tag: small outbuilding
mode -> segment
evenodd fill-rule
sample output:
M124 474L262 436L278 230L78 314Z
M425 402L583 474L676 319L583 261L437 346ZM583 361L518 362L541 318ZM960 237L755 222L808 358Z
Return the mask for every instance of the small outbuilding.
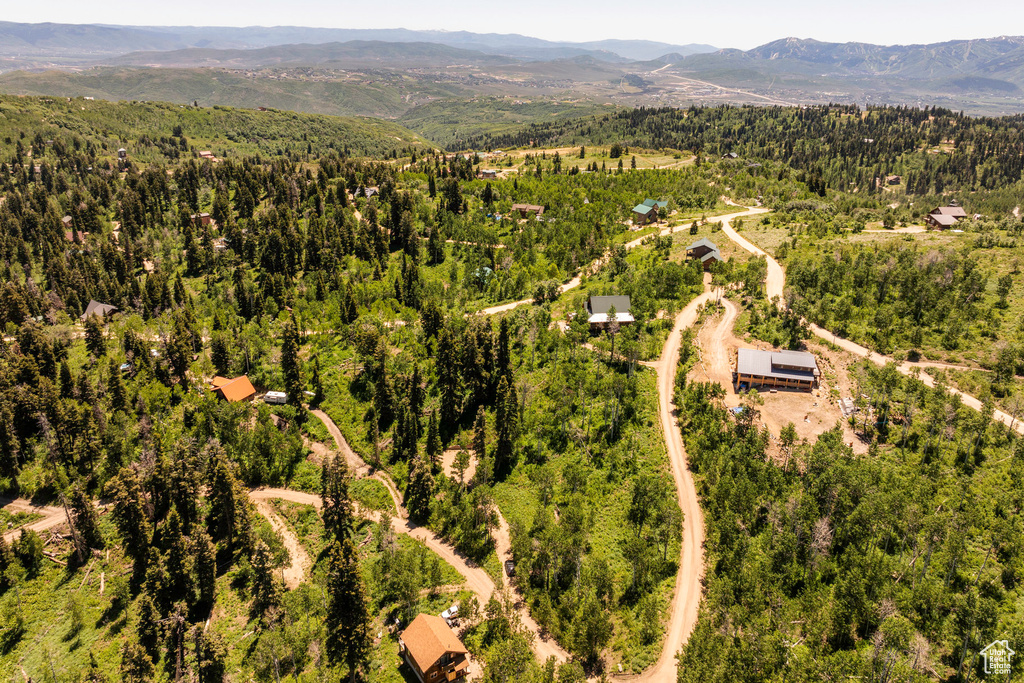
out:
M209 213L203 212L204 213L192 214L191 219L195 225L200 226L207 226L213 224L213 219Z

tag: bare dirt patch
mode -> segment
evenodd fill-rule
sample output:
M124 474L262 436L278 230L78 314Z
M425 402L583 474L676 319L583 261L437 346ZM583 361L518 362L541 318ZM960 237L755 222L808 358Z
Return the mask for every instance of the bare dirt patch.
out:
M444 451L442 455L442 469L444 473L454 479L458 480L458 473L455 467L455 461L462 449L450 449ZM477 465L475 456L470 451L470 458L469 463L464 475L464 481L469 482L475 474Z

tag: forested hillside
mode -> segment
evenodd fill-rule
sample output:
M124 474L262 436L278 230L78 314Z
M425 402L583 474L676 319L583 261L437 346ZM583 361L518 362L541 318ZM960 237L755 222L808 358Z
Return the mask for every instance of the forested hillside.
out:
M162 104L4 98L0 100L0 484L8 530L0 547L0 673L36 681L409 680L414 674L399 656L399 634L416 616L461 606L453 627L481 680L549 682L676 670L678 598L688 545L705 559L700 617L680 656L679 680L966 680L978 670L977 650L994 637L1019 637L1021 436L991 419L989 407L1019 392L1021 288L1015 267L1020 231L1020 122L900 109L729 109L641 112L522 131L534 146L497 155L442 153L398 125L371 120ZM840 365L827 343L814 346L831 389L807 397L807 412L849 393L859 411L804 440L772 431L765 397L686 377L714 363L707 337L719 316L716 300L738 309L737 343L809 347L806 321L907 359L944 350L964 355L920 371L965 373L957 381L987 401L979 413L941 390L928 388L890 366ZM786 265L785 312L766 300L768 261L737 246L736 230ZM704 513L705 545L683 533L686 490L674 466L688 461ZM953 232L924 232L923 213L954 198L970 212ZM584 305L590 295L629 296L631 321L613 311L592 326ZM700 237L716 242L720 260L706 269L685 248ZM670 439L673 387L686 453ZM634 211L647 199L658 202L647 224ZM874 180L902 173L897 185Z
M811 189L823 197L827 191L872 193L876 178L896 174L904 176L905 186L915 195L961 189L995 189L1020 181L1024 163L1024 117L970 118L946 110L891 107L861 109L857 107L832 105L797 108L770 107L663 109L640 108L577 121L530 125L516 133L480 136L469 141L469 145L487 149L530 145L549 146L620 143L627 146L689 150L710 159L733 153L746 162L776 160L798 171Z

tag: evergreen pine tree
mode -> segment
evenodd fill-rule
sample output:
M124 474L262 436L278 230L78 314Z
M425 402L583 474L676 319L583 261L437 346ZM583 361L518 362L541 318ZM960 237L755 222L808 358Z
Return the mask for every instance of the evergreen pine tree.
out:
M456 428L462 409L462 399L460 390L459 366L454 336L447 326L441 329L437 342L436 367L438 377L437 382L441 397L441 428L450 435Z
M6 401L0 401L0 477L9 477L13 480L20 471L20 445L16 432L11 411Z
M496 420L495 418L496 436L495 461L494 466L496 475L504 476L514 467L514 445L518 430L518 404L515 385L509 381L508 376L502 376L499 382L495 404Z
M366 593L359 571L356 549L350 537L340 541L335 541L331 551L328 578L327 637L326 648L329 659L333 662L347 664L351 681L355 681L360 666L368 659L370 651L369 614Z
M121 664L120 668L121 678L124 683L149 683L155 679L155 669L151 657L138 641L126 641L121 650Z
M288 402L293 405L300 406L302 401L303 393L303 387L301 379L301 361L299 357L300 341L294 314L285 325L282 341L281 354L281 365L285 383L285 388L288 395Z
M209 536L201 529L197 529L191 540L194 573L193 582L196 588L195 604L204 613L213 607L216 591L216 559L215 550Z
M75 530L83 545L82 550L85 554L92 548L100 549L104 548L104 542L99 530L96 512L91 500L80 483L76 483L72 490L71 497L71 506L74 519Z
M412 461L410 465L409 481L406 488L403 502L408 510L410 519L421 524L425 524L430 515L430 506L434 490L434 480L429 462L424 458L416 456Z
M156 604L148 591L144 591L139 599L138 608L138 621L135 629L139 645L144 648L144 652L149 658L154 660L158 657L161 628L160 622L161 618Z
M426 455L428 456L432 471L436 474L440 471L443 448L439 433L436 412L432 411L429 418L428 425L426 445Z
M250 590L252 597L252 602L250 606L250 618L257 620L264 627L272 626L280 616L281 596L282 591L279 580L275 575L270 550L262 540L257 540L251 561L252 573L250 584Z
M101 357L105 354L106 348L106 342L101 317L97 315L88 315L84 321L86 347L91 355L97 358Z
M337 455L328 459L324 462L321 478L322 515L325 529L335 540L342 540L350 536L354 528L354 517L348 489L348 478L347 465L343 456Z
M111 359L109 364L108 383L108 394L110 397L110 406L113 411L127 411L128 407L128 402L127 391L122 376L119 365L116 360Z
M227 646L222 636L211 630L205 630L201 624L197 624L194 628L194 635L191 639L195 644L197 683L223 683L226 675L226 668Z

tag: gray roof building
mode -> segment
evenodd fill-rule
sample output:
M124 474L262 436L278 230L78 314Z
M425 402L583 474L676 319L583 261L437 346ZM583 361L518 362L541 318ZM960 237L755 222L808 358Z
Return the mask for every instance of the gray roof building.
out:
M88 317L92 315L97 315L101 317L105 317L117 312L118 308L112 305L99 302L94 300L90 300L85 310L80 319L84 321Z
M612 307L616 308L616 322L628 324L635 321L631 313L631 301L629 296L621 295L611 296L592 296L587 300L586 308L588 315L588 322L592 325L603 325L609 322L608 314Z
M786 350L768 351L740 348L737 353L736 384L745 383L749 386L762 386L809 389L816 385L819 374L816 359L812 353Z

